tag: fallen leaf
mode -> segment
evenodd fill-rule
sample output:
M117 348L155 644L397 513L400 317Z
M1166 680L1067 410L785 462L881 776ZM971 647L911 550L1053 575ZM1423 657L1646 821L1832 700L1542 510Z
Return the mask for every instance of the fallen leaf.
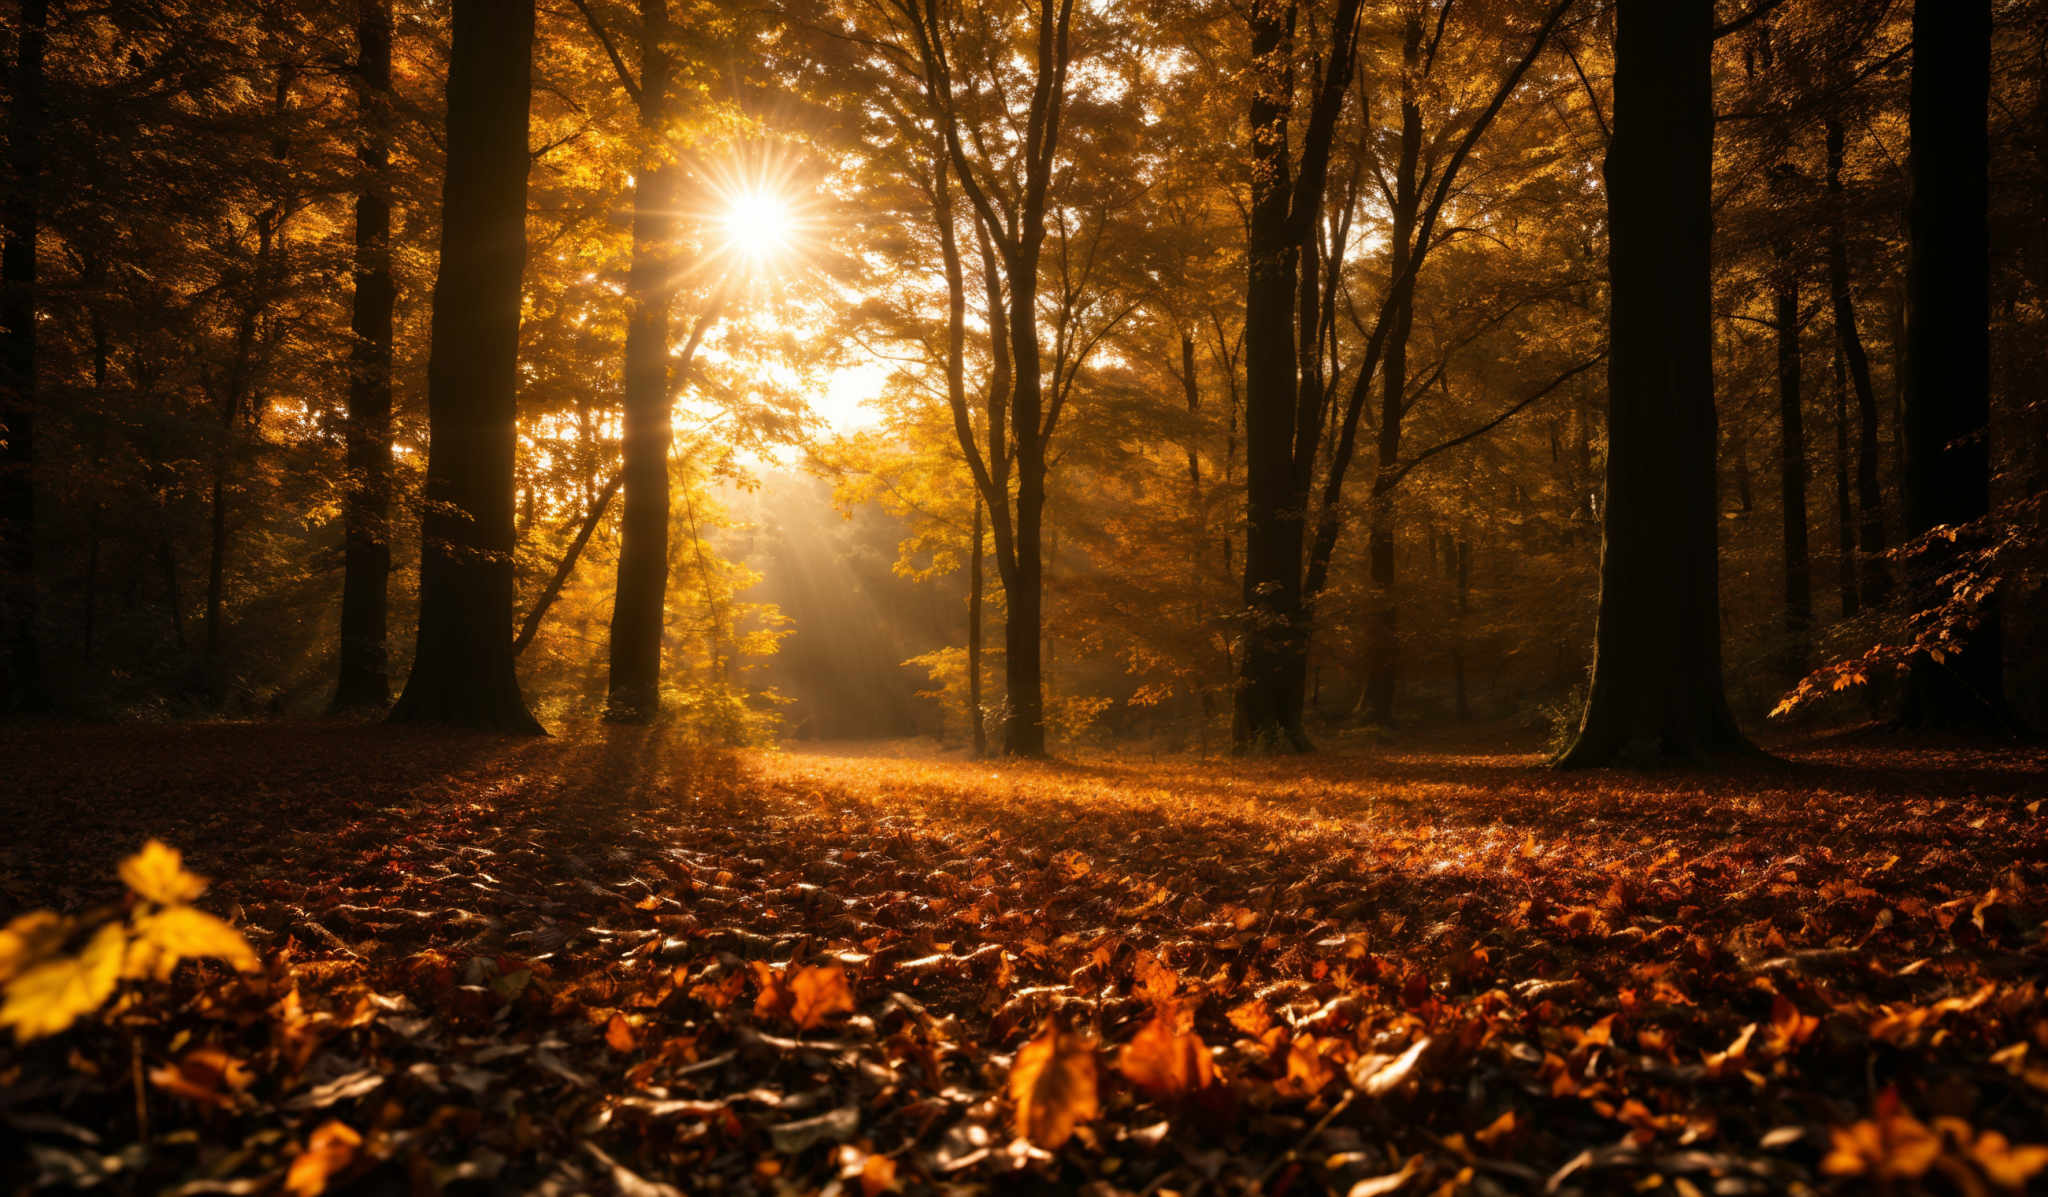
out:
M1079 1124L1093 1119L1099 1113L1096 1062L1092 1043L1048 1021L1039 1036L1018 1051L1009 1079L1009 1092L1015 1104L1018 1134L1040 1147L1054 1150L1066 1142Z

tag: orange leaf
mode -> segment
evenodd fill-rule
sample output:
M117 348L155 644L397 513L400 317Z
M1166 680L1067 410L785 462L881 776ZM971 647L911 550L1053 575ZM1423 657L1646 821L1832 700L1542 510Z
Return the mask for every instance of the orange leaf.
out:
M176 1066L165 1066L151 1071L150 1080L158 1087L185 1099L212 1106L225 1106L233 1102L234 1095L247 1088L253 1078L247 1066L224 1052L213 1048L200 1048L185 1053Z
M623 1054L633 1052L637 1047L637 1037L631 1025L621 1013L614 1013L606 1026L605 1039L608 1045L615 1051Z
M860 1174L860 1184L863 1197L877 1197L897 1188L896 1163L891 1157L877 1153L867 1155L863 1161Z
M787 981L790 994L789 1016L801 1030L812 1030L834 1014L852 1014L857 1007L842 967L832 966L803 966Z
M1092 1044L1081 1036L1064 1031L1056 1023L1048 1022L1038 1037L1018 1051L1009 1080L1009 1090L1016 1107L1017 1133L1042 1148L1055 1149L1071 1137L1077 1125L1095 1118L1099 1111L1096 1063Z
M1193 1032L1179 1033L1163 1018L1155 1017L1120 1051L1117 1066L1120 1072L1137 1087L1155 1098L1179 1099L1208 1086L1215 1081L1214 1065L1206 1046Z
M315 1197L324 1191L330 1179L353 1164L362 1142L361 1136L346 1124L335 1120L330 1120L315 1130L310 1137L306 1148L293 1162L286 1176L285 1189L296 1197Z

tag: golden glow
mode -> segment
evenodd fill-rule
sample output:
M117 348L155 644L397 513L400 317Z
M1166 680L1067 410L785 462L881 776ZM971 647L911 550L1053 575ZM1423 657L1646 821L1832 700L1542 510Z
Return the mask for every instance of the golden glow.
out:
M789 248L794 236L795 223L790 205L782 196L767 188L749 188L731 196L722 219L728 241L735 251L758 262L778 256Z

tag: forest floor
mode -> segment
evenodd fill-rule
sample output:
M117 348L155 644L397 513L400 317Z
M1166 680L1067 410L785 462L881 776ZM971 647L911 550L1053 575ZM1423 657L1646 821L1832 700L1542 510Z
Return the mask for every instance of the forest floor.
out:
M1787 763L1704 774L1550 773L1537 758L1436 744L1273 761L1111 760L1025 765L828 751L709 754L664 733L588 730L527 742L348 726L15 727L0 734L0 916L122 901L115 863L155 836L215 882L198 904L240 926L265 963L258 973L188 962L170 980L132 983L100 1014L46 1040L0 1047L0 1185L133 1192L843 1192L991 1188L1147 1193L1609 1192L2017 1191L2047 1165L2048 967L2048 755L1817 738L1784 746Z

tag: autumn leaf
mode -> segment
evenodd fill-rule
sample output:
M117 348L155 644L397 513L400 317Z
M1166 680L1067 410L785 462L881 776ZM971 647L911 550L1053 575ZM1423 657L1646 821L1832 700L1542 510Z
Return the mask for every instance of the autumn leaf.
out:
M137 918L135 926L136 939L130 947L125 972L129 977L153 976L166 979L182 958L215 957L244 972L260 969L258 958L242 935L225 921L191 906L171 906Z
M1977 1137L1969 1149L1970 1157L1993 1183L2011 1190L2019 1190L2033 1178L2048 1168L2048 1145L2014 1145L2003 1135L1995 1131L1986 1131Z
M1181 1099L1213 1083L1215 1079L1214 1065L1206 1045L1192 1032L1180 1033L1163 1017L1155 1017L1119 1052L1117 1066L1124 1077L1150 1096L1162 1099Z
M1009 1092L1015 1104L1018 1134L1041 1148L1056 1149L1067 1141L1079 1124L1093 1119L1099 1112L1096 1062L1092 1044L1081 1036L1066 1031L1049 1021L1037 1037L1018 1051L1009 1077Z
M6 983L4 1002L0 1002L0 1026L12 1027L18 1043L63 1031L80 1017L98 1009L109 997L119 979L127 937L121 923L111 923L99 929L77 956L63 955L32 965Z
M856 1007L852 992L843 969L836 965L826 966L808 966L797 969L787 983L789 997L788 1016L800 1030L813 1030L831 1016L854 1013Z
M71 921L50 910L38 910L19 916L0 929L0 984L4 984L27 968L59 950L71 930Z
M1848 1127L1831 1129L1831 1149L1820 1165L1825 1174L1839 1176L1867 1175L1890 1179L1916 1179L1925 1173L1941 1155L1943 1146L1940 1136L1901 1107L1896 1092L1887 1089L1878 1098L1876 1116Z
M120 877L136 895L147 901L168 905L190 902L200 896L206 886L205 880L185 870L180 852L153 838L137 853L121 861L118 867Z
M1432 1041L1428 1036L1419 1039L1397 1056L1375 1055L1362 1056L1353 1062L1348 1073L1352 1086L1369 1097L1381 1097L1393 1091L1409 1078L1417 1063Z
M164 1066L151 1071L149 1079L158 1088L182 1098L213 1107L228 1106L252 1082L253 1075L247 1065L217 1048L200 1048L185 1053L175 1066Z
M606 1025L605 1038L607 1045L617 1052L624 1054L633 1052L638 1046L637 1037L631 1025L622 1013L614 1013Z
M285 1178L285 1191L297 1197L316 1197L325 1190L331 1178L346 1169L354 1162L362 1143L361 1135L346 1124L336 1120L330 1120L315 1130L309 1138L307 1146L294 1160Z

